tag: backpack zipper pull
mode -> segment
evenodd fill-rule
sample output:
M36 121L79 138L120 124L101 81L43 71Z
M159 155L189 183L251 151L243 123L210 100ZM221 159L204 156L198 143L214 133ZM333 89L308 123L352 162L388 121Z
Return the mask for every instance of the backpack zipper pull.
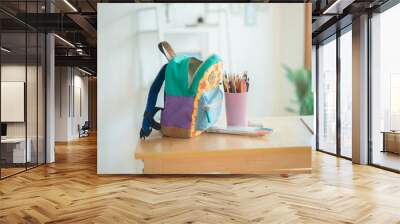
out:
M208 110L205 110L206 116L208 123L211 123L210 115Z

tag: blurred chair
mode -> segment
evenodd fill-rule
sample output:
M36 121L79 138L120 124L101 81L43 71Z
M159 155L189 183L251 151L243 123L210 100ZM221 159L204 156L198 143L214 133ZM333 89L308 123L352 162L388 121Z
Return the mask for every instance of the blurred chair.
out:
M83 137L87 137L89 135L89 131L90 127L89 121L85 121L85 122L82 126L78 125L79 138Z

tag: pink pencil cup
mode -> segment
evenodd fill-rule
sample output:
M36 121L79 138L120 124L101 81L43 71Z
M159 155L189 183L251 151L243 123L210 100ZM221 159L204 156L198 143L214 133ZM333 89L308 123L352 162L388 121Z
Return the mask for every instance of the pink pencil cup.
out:
M248 126L247 115L247 92L241 93L229 93L225 92L225 100L226 112L227 126Z

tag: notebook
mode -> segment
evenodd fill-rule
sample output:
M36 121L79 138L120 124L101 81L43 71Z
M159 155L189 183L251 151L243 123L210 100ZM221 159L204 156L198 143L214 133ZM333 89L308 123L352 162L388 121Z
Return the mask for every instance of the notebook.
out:
M207 132L212 133L232 134L236 135L255 136L263 136L269 134L273 132L273 129L270 128L249 126L249 127L229 126L214 126L208 129L207 128Z

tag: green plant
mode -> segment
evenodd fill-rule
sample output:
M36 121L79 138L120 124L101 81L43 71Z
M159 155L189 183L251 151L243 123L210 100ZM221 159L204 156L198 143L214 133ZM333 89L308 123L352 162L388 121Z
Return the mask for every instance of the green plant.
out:
M286 72L287 77L291 83L293 83L295 87L296 97L295 103L296 103L299 109L294 109L291 107L286 108L288 111L297 113L300 115L313 115L314 111L314 99L312 91L312 79L311 72L307 69L303 67L296 69L292 69L285 65L284 64L284 68Z

